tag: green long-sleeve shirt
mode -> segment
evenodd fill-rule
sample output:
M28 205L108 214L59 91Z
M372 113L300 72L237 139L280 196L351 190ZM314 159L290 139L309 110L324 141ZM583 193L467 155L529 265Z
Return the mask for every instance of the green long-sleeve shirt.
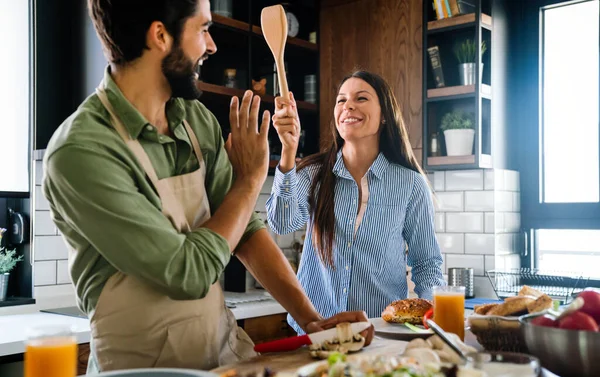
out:
M43 191L50 204L53 219L69 247L69 270L81 308L90 315L93 311L104 284L117 270L140 279L174 299L201 299L223 271L230 258L228 243L223 237L207 228L200 228L186 234L178 232L161 212L161 202L139 162L111 125L110 115L95 94L87 98L79 108L57 129L48 146L44 159L45 175L43 181ZM174 138L159 133L127 100L111 77L108 68L105 77L107 96L132 137L137 138L148 155L160 179L191 172L199 166L182 121L186 119L198 138L206 166L206 189L212 213L219 207L232 184L232 168L225 150L219 124L214 115L199 102L172 98L166 106L167 119ZM264 226L257 216L253 214L241 243Z

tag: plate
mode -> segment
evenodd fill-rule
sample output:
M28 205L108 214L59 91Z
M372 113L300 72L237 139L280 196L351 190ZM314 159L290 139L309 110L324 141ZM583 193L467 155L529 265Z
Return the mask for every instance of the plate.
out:
M216 374L211 372L197 370L170 368L144 368L140 369L135 369L105 372L94 375L97 377L220 377Z
M407 327L403 324L391 323L386 322L382 318L378 317L379 318L370 318L369 320L373 325L375 330L375 334L382 337L392 339L409 341L416 338L427 338L433 335L433 332L421 333L413 331ZM425 329L421 326L417 326L419 327Z

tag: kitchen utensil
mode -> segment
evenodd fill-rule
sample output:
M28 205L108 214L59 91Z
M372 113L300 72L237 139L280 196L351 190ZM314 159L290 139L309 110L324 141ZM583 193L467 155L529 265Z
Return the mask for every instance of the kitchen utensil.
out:
M397 323L389 323L385 321L380 317L375 318L369 318L369 320L373 325L375 330L375 334L383 338L390 339L408 341L417 338L421 338L425 339L433 335L433 331L422 329L422 332L416 332L405 326L405 324Z
M288 30L287 19L284 9L280 4L263 8L261 15L261 24L263 35L274 57L277 69L278 79L281 98L289 99L289 94L287 79L285 74L284 53Z
M460 356L463 361L467 362L469 359L457 345L450 339L445 331L432 320L428 319L427 322L428 326L455 352Z
M330 341L337 337L337 329L335 328L330 329L314 333L268 342L256 345L254 348L255 351L260 353L292 351L305 345L320 344L326 341ZM371 326L371 322L356 322L351 324L352 332L353 334L357 334L367 329Z
M471 268L448 268L448 285L455 287L465 286L465 298L474 298L474 270Z
M596 332L579 330L570 330L550 327L538 326L531 324L531 320L546 313L541 312L520 317L522 335L527 346L528 353L540 359L543 367L560 376L596 377L600 375L600 357L600 333Z

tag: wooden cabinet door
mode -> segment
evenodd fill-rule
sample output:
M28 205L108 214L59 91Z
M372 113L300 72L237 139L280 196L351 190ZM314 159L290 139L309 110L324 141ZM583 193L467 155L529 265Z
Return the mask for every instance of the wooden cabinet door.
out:
M423 0L322 0L320 15L320 106L321 146L331 140L329 125L333 118L337 85L342 78L356 69L364 69L381 75L390 85L401 107L408 130L411 143L420 161L422 144L422 24Z

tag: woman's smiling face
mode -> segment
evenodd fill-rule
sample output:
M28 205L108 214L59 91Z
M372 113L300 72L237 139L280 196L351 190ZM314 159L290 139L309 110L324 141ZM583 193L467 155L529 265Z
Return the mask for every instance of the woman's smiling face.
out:
M336 101L336 105L334 109L334 116L337 129L342 138L346 141L367 141L363 139L378 138L381 123L382 123L379 99L374 89L366 82L358 78L351 78L344 82L339 91Z

